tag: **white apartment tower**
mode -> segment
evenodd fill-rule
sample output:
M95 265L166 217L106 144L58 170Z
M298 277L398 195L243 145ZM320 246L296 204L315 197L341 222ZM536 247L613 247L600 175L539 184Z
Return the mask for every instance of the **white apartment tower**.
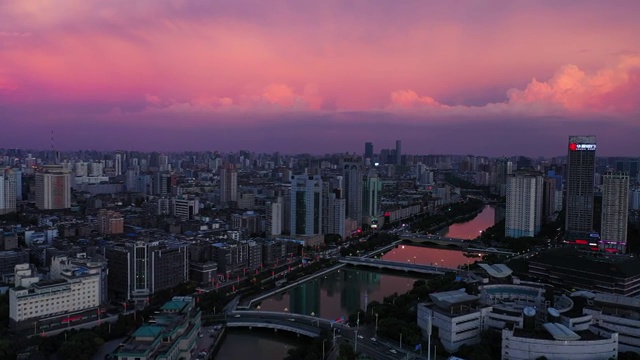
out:
M11 213L16 211L17 191L17 178L15 172L9 168L0 171L0 214L4 214Z
M615 249L619 252L625 252L626 248L629 204L629 183L630 179L628 175L624 173L608 173L603 176L602 197L601 234L601 243L603 248Z
M118 176L122 175L123 171L122 172L123 166L123 154L121 153L116 153L114 163L115 175Z
M543 189L543 178L541 173L532 171L516 171L515 173L507 176L506 197L506 213L505 236L517 238L520 237L533 237L540 231L542 219Z
M267 209L267 236L272 237L276 237L282 235L282 224L283 204L279 201L277 201L270 204L270 205Z
M40 172L36 173L35 178L36 192L35 190L36 204L37 209L46 210L66 209L71 207L71 180L70 173L64 170L59 166L45 166Z

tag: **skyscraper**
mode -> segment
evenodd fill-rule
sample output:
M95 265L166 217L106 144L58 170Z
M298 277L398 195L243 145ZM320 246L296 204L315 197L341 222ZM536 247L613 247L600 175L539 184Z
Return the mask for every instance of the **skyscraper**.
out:
M543 189L543 181L542 174L538 172L528 171L517 171L507 177L506 208L505 236L517 238L520 237L533 237L540 231L542 215Z
M320 176L311 176L304 174L302 175L296 175L291 177L290 226L292 235L318 235L322 233L322 188L323 183Z
M396 150L395 154L396 156L395 163L398 165L402 164L401 163L401 158L402 154L401 147L401 140L396 140Z
M222 204L235 203L237 200L237 173L234 164L227 163L221 168L220 175L220 201Z
M368 172L364 181L363 208L363 216L368 219L370 225L372 220L378 217L380 212L379 207L380 192L382 189L382 184L375 169L370 169Z
M543 186L543 194L542 221L546 223L550 216L555 213L556 205L556 198L555 200L556 192L556 180L545 176Z
M36 203L36 208L44 210L49 210L66 209L71 207L71 180L70 173L63 170L61 166L46 166L35 175L35 183L36 187L35 191Z
M9 168L0 171L0 214L4 214L11 213L16 211L17 191L17 178L13 170Z
M566 212L565 229L567 239L573 240L587 236L593 231L594 189L595 160L596 148L596 136L569 136L567 163L566 206Z
M619 252L625 252L626 248L629 204L629 176L625 173L608 173L603 176L602 197L601 232L602 248L616 249Z
M357 221L358 226L361 226L363 218L363 169L362 160L358 157L351 157L347 156L342 159L341 166L343 173L344 189L344 193L346 201L346 208L345 210L347 218Z
M373 157L373 143L371 142L366 142L365 144L365 148L364 157L367 158L372 159Z

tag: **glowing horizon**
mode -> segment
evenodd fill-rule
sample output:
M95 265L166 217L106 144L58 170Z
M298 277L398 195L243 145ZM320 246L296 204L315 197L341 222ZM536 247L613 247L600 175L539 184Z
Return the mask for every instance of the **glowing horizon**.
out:
M572 133L596 132L612 154L625 152L634 144L640 110L640 50L636 40L640 27L634 15L640 11L640 2L620 1L613 5L596 1L561 2L547 1L524 2L454 3L434 1L378 2L243 1L198 3L179 0L137 0L134 6L126 1L35 0L27 1L10 0L0 4L0 115L13 131L0 133L0 142L16 148L39 143L52 128L63 135L64 148L127 148L131 145L162 149L225 147L241 148L245 142L255 149L315 149L360 150L364 141L393 142L380 134L406 139L409 150L437 152L438 141L446 153L452 141L441 141L447 135L474 141L460 150L482 152L487 145L491 154L506 151L519 133L538 136L527 141L549 143ZM474 139L483 123L506 143L501 148ZM415 131L438 134L422 141ZM203 133L212 132L212 144L208 144Z

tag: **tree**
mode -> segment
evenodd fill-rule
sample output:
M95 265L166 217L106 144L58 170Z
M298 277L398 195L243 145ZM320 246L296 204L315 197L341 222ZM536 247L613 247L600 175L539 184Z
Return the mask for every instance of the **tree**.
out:
M338 360L355 360L357 356L351 345L344 343L340 345L339 352Z

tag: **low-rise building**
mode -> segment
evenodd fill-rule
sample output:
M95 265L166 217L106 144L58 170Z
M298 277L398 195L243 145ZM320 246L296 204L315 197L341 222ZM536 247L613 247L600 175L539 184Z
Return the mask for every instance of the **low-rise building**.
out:
M101 275L98 269L80 266L64 269L57 280L41 281L35 272L34 268L28 264L16 265L15 288L10 289L9 294L10 310L9 314L11 325L16 331L31 330L35 332L55 329L57 327L68 326L72 323L80 323L96 317L101 301Z
M140 327L111 354L111 360L129 360L133 359L146 360L163 360L190 359L196 350L198 337L201 331L201 312L197 309L194 298L188 297L176 297L162 306L160 312L155 314L149 321Z

